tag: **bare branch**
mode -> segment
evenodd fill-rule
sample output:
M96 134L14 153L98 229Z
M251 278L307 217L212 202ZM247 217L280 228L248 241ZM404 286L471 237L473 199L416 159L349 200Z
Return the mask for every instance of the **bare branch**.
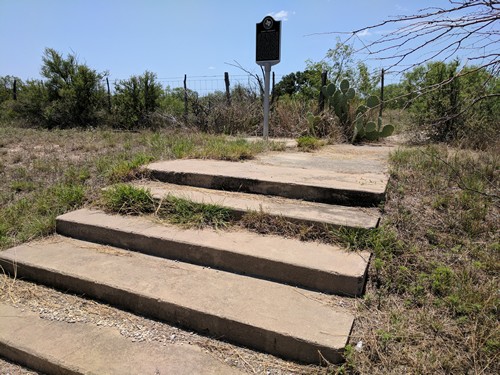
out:
M243 67L240 63L235 60L234 63L228 63L226 62L227 65L235 67L243 71L249 75L255 78L258 84L261 96L265 95L264 94L264 83L263 85L264 79L264 72L262 66L261 67L261 71L262 77L259 77L259 75L254 73Z
M335 34L346 35L346 43L354 38L361 39L358 34L373 31L384 34L371 41L362 42L362 47L356 52L365 52L369 57L386 63L385 69L400 73L422 64L438 58L445 61L456 57L461 52L467 51L467 61L482 61L482 66L491 65L495 67L500 65L498 50L500 49L500 0L450 0L450 8L429 7L420 10L415 14L392 17L379 23L364 27L348 32L328 32L319 34ZM395 25L397 29L384 33L384 28L389 25ZM410 60L410 64L402 66L405 62Z

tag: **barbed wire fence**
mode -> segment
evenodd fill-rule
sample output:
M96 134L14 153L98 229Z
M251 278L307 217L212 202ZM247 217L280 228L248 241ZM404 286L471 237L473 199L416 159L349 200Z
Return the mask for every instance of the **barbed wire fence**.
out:
M191 76L187 74L185 76L173 77L160 77L155 80L160 83L164 89L171 89L171 90L179 88L184 89L184 81L186 78L186 86L188 90L195 92L201 97L217 92L226 92L226 79L225 74L228 75L229 82L231 89L238 86L258 91L259 90L257 81L255 75L249 74L238 74L232 75L227 73L220 75L203 75ZM119 82L124 79L115 78L108 81L112 84L111 90ZM276 82L281 81L282 75L275 75Z

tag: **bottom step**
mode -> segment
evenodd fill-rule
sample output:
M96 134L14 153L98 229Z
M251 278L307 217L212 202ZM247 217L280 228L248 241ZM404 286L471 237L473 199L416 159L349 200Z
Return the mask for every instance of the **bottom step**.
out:
M80 323L71 323L42 320L36 313L22 311L9 305L0 304L0 356L11 361L44 373L53 374L151 374L241 374L238 370L222 363L213 357L194 347L175 345L159 346L146 343L135 343L119 334L117 328L101 327Z
M342 361L342 352L347 342L354 319L353 315L343 310L338 311L327 304L333 300L324 295L271 282L193 265L154 257L87 242L56 236L45 240L8 249L0 253L0 264L6 272L65 290L71 290L132 311L192 329L222 339L286 358L308 363L319 363L320 355L332 363Z

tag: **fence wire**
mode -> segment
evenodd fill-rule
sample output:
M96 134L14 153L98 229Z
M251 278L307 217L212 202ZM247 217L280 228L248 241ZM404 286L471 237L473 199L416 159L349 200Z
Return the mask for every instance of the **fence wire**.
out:
M224 75L187 76L186 85L189 90L197 92L201 97L218 91L224 92L226 88L225 83ZM258 91L258 83L255 76L248 74L242 74L238 75L229 75L230 89L232 89L237 86L240 86ZM165 88L175 89L178 88L184 88L184 76L180 77L162 77L155 79ZM282 77L282 75L275 75L276 84ZM114 79L114 83L120 82L120 79Z

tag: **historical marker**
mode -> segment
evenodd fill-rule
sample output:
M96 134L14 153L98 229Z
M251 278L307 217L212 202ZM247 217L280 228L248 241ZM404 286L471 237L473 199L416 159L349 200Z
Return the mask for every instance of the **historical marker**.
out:
M265 63L269 63L274 65L280 62L280 53L281 21L274 20L271 16L266 16L262 22L256 25L256 60L257 64L262 65Z
M264 106L264 122L263 135L264 139L268 139L269 109L270 74L271 70L271 66L279 63L281 56L281 21L276 21L270 16L266 16L261 23L256 23L256 63L264 67L265 75Z

